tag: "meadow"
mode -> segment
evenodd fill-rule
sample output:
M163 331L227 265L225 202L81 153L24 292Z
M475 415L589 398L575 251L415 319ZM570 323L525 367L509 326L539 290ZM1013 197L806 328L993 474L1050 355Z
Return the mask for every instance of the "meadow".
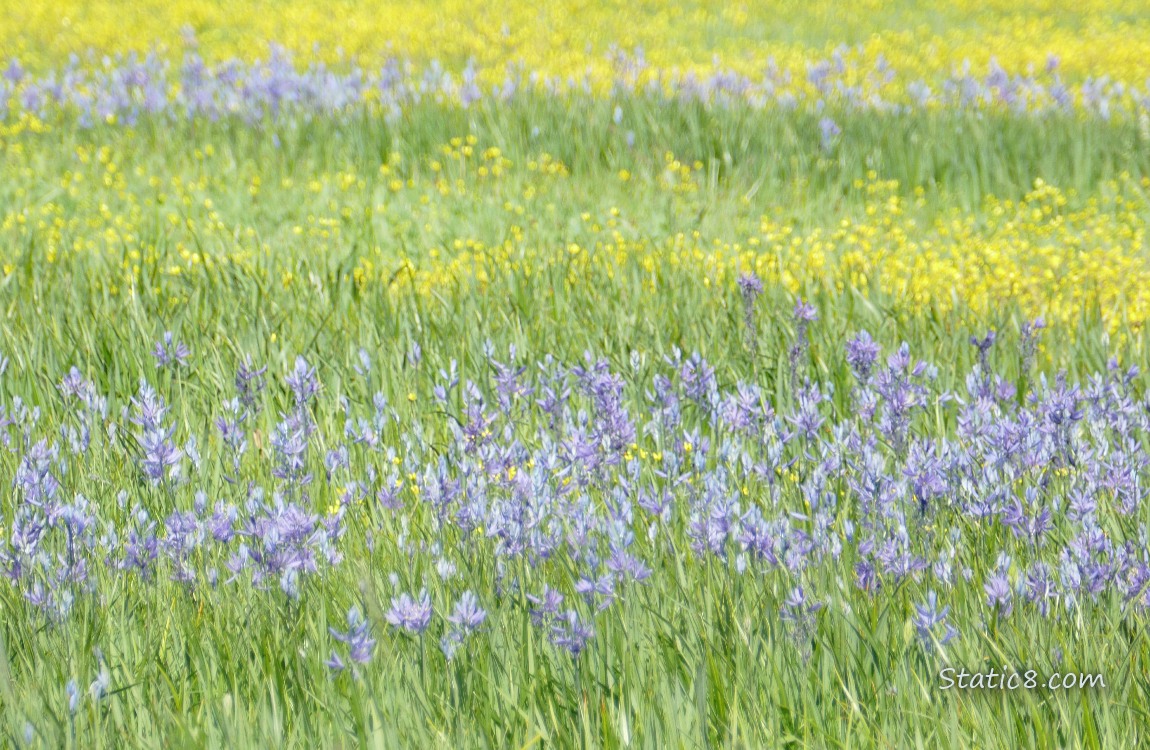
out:
M1138 747L1150 731L1150 558L1146 320L1150 317L1150 11L1140 3L864 3L844 14L834 4L326 4L310 2L0 3L0 661L0 745L26 747ZM1037 674L1042 685L1019 689L944 689L943 669ZM1105 685L1059 689L1043 682L1052 675L1101 675Z

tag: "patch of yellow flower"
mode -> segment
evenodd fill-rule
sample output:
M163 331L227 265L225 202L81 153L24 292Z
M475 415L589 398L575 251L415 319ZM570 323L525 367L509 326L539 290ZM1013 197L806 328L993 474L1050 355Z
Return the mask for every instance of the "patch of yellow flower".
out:
M605 236L585 246L572 242L562 248L526 246L510 241L491 246L472 239L462 250L442 260L424 264L413 275L391 281L392 290L413 289L421 294L472 283L486 284L500 276L553 274L562 267L565 283L578 286L638 269L653 292L657 280L668 273L699 278L714 286L732 285L739 272L754 271L768 284L781 284L793 293L823 289L837 295L853 291L886 298L910 314L959 312L981 317L1014 302L1026 315L1043 315L1051 324L1072 326L1086 316L1100 315L1112 332L1140 329L1150 316L1150 265L1145 248L1144 203L1135 193L1117 194L1106 206L1097 198L1074 210L1067 209L1067 197L1055 187L1037 181L1033 190L1019 201L989 199L978 214L949 213L925 225L905 215L896 185L875 181L863 187L872 193L865 222L843 219L837 227L797 231L792 224L763 216L757 235L733 241L680 232L665 238Z
M142 52L158 47L164 55L179 55L193 32L198 51L209 60L266 58L268 42L278 43L305 59L335 63L351 60L373 65L390 55L421 63L437 59L451 67L475 60L483 83L501 84L507 67L517 65L564 80L589 75L593 84L605 91L616 73L611 52L641 50L649 68L638 75L640 85L660 71L707 73L718 66L759 77L769 59L801 76L810 63L828 58L838 44L851 45L868 64L882 57L905 83L947 75L966 59L980 73L994 57L1009 71L1025 74L1030 67L1041 68L1050 54L1059 54L1063 73L1072 81L1103 73L1139 85L1145 80L1150 52L1150 8L1137 0L951 0L941 3L896 3L880 0L843 3L830 0L783 0L767 3L702 0L686 4L664 0L642 3L589 3L579 0L465 2L461 0L388 0L366 3L349 0L240 0L224 3L201 0L59 0L50 3L0 0L0 49L38 67L59 66L72 54Z
M266 164L231 164L208 143L195 149L192 163L145 161L140 148L80 145L63 154L37 139L8 144L0 178L12 187L0 218L0 266L10 275L31 247L51 264L83 258L88 281L118 295L163 289L175 305L201 274L235 266L285 289L317 287L329 282L314 270L323 258L343 258L340 280L361 293L431 296L535 281L607 294L611 288L647 293L687 279L719 294L733 293L736 275L753 270L765 283L796 293L862 294L908 316L931 312L984 316L1010 305L1071 329L1085 317L1099 315L1113 333L1138 331L1150 317L1150 268L1145 235L1149 183L1124 176L1099 186L1094 197L1076 196L1039 180L1021 200L988 199L975 210L924 211L926 195L871 173L852 187L860 209L834 212L807 226L783 216L771 206L711 193L702 164L668 153L646 176L636 173L625 187L609 177L600 195L588 195L560 158L537 151L515 159L470 135L451 139L423 161L388 155L385 164L359 172L347 165L293 179L264 171ZM658 217L642 215L634 206L657 206ZM723 219L703 221L706 212L726 210Z

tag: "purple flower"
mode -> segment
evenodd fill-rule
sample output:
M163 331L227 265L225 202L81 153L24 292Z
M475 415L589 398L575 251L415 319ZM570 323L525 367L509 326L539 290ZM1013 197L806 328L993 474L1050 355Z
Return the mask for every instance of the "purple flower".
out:
M797 434L808 440L816 440L820 429L826 421L819 411L818 406L823 401L823 397L817 386L813 387L800 389L797 395L798 407L794 417L787 417L787 421L795 427Z
M739 275L737 280L737 284L744 298L752 301L765 290L763 284L760 278L753 273L744 273Z
M608 568L621 582L629 580L637 582L645 580L652 575L652 570L640 559L632 554L625 547L612 546L611 553L606 563Z
M1001 567L990 575L984 585L984 590L987 596L987 606L995 608L1000 616L1008 617L1013 610L1013 593L1005 569Z
M806 355L809 348L808 330L809 324L817 320L818 316L816 308L798 297L793 308L793 316L795 323L795 340L789 351L789 361L792 378L792 386L797 389L800 382L800 362Z
M553 644L566 650L574 657L578 657L585 649L590 639L594 637L594 631L592 627L581 620L577 612L571 609L558 616L551 629L550 639Z
M1049 565L1043 562L1036 562L1027 574L1024 583L1025 597L1028 602L1035 605L1042 616L1046 617L1049 612L1049 605L1056 595L1054 583Z
M846 360L858 380L864 383L868 381L873 367L881 351L880 347L872 338L866 330L860 332L846 344Z
M336 544L342 532L339 515L324 520L294 502L286 502L280 493L275 493L271 504L266 504L254 496L249 502L250 516L243 526L242 535L251 543L250 547L242 546L229 562L229 568L236 574L251 564L253 584L259 588L267 588L269 579L277 579L281 589L292 598L298 598L303 577L319 572L321 562L335 566L343 558Z
M258 411L258 398L266 386L265 377L267 367L253 368L250 357L245 355L245 360L238 368L235 378L235 385L239 401L248 411Z
M476 631L485 621L487 614L480 606L478 600L472 592L467 591L462 594L453 611L445 620L452 626L441 641L441 647L448 660L452 659L458 650L470 635Z
M1023 373L1027 372L1033 364L1037 352L1038 340L1042 330L1047 326L1042 316L1030 321L1024 322L1021 327L1020 334L1020 345Z
M360 348L357 355L360 363L353 365L353 370L363 378L369 380L372 364L370 354L366 349Z
M832 119L828 117L824 117L819 120L818 126L820 135L820 145L824 151L829 151L842 131L838 124Z
M809 602L804 588L800 585L795 587L785 599L780 610L781 620L797 630L806 631L812 628L814 624L814 615L825 606L818 602Z
M13 485L22 492L25 500L34 506L41 507L55 498L60 486L58 481L52 472L52 465L59 455L55 445L50 447L45 439L35 443L21 461L16 471Z
M190 351L183 342L175 342L172 332L168 331L163 334L162 340L155 343L152 354L156 361L156 369L172 367L182 368L187 366Z
M542 594L538 597L528 594L527 598L534 606L530 611L531 616L536 625L542 625L547 622L558 613L564 599L564 595L546 585Z
M446 620L457 628L466 633L471 633L480 627L485 620L487 615L486 611L480 607L477 597L469 590L462 594L451 615L447 616Z
M947 621L949 606L939 607L936 592L929 590L924 604L914 606L916 613L913 621L919 638L928 649L932 647L936 639L939 645L945 645L958 635L958 631L953 628ZM936 631L941 628L941 635L936 635Z
M346 668L346 665L338 654L333 650L329 659L325 663L332 671L337 672L341 671Z
M971 345L977 349L979 366L986 378L988 369L988 355L996 340L997 336L996 332L991 330L981 339L976 336L971 336L969 340Z
M1036 499L1028 497L1027 502L1028 508L1023 506L1022 502L1017 498L1004 509L1001 516L1002 523L1012 531L1015 537L1027 539L1037 546L1043 543L1045 535L1053 528L1053 519L1049 508L1044 507L1036 508ZM1028 494L1034 495L1032 491L1028 490Z
M855 565L854 569L856 581L858 588L869 593L876 591L881 585L881 579L873 563L868 560L863 560Z
M599 606L599 610L606 609L613 602L615 594L615 577L609 573L595 578L580 578L575 585L575 592L583 596L589 605L594 603L595 598L601 598L602 600Z
M762 293L764 288L761 280L754 273L743 273L738 278L737 283L743 298L744 306L744 323L747 331L748 341L752 349L757 349L757 333L754 309L756 299Z
M385 479L379 488L376 493L376 500L382 507L392 511L397 511L403 507L403 502L400 496L401 491L400 480L397 478L392 480Z
M85 389L86 382L82 374L79 369L73 366L61 381L58 387L61 394L65 399L74 398L78 398Z
M307 461L308 438L313 426L309 417L299 412L292 412L276 425L269 442L274 452L276 463L273 469L273 476L286 482L291 486L304 486L310 483L312 475L306 471Z
M221 502L216 504L213 514L207 522L207 530L215 541L221 544L227 544L234 536L234 526L238 514L236 507Z
M415 635L422 635L430 624L432 613L432 607L428 593L424 589L420 594L418 600L413 599L407 592L391 599L391 607L386 615L386 619L393 627L401 629Z
M995 342L997 334L994 330L991 330L981 339L976 336L971 336L969 340L971 345L978 349L980 356L985 356Z
M297 356L293 370L286 376L285 380L292 392L297 408L302 408L313 398L318 391L319 387L315 368L309 365L307 361L301 356Z
M178 465L183 455L182 451L176 447L171 438L173 429L163 430L157 429L146 432L142 437L141 444L143 455L142 464L145 475L157 485L170 476L169 470Z
M26 74L24 69L16 58L12 58L8 66L4 71L2 75L5 80L12 84L19 84Z
M111 685L111 676L105 664L101 661L99 671L96 678L92 682L89 687L89 693L94 701L98 702L106 696Z
M160 429L164 418L170 408L145 379L141 379L138 397L130 399L131 404L134 408L136 414L129 420L134 424L140 427L144 432L148 432Z
M65 687L65 692L68 699L68 709L70 713L75 714L78 708L80 695L79 688L74 680L69 680Z
M818 318L818 313L815 307L799 297L796 300L793 310L793 315L796 322L803 323L815 322Z
M376 642L370 635L369 624L356 607L351 607L348 612L346 617L348 629L345 633L329 627L329 633L337 640L348 645L350 659L356 663L365 664L370 662ZM337 670L343 668L343 663L333 651L333 659L328 665Z
M680 376L686 396L700 405L705 405L716 384L714 368L699 353L694 352L682 366L680 370Z

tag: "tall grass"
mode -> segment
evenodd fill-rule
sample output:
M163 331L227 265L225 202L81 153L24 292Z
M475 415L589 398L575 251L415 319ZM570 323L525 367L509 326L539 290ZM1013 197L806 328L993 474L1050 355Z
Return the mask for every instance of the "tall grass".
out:
M431 395L435 373L457 360L462 376L493 390L484 347L577 363L588 349L629 373L632 351L641 355L626 398L641 413L643 388L675 347L705 355L725 388L744 378L762 385L781 413L793 403L789 360L794 294L772 287L757 302L758 349L747 347L741 299L734 285L712 286L690 270L625 263L571 280L563 265L445 285L426 295L353 276L362 256L392 267L464 236L497 243L518 225L542 245L595 244L584 212L599 220L617 206L632 237L750 235L765 212L829 231L849 216L865 221L868 172L890 181L924 221L953 212L978 220L989 196L1017 201L1041 179L1066 191L1075 207L1111 200L1150 173L1150 151L1134 125L1073 119L835 113L844 131L833 151L823 150L812 117L627 101L615 125L614 102L535 100L505 108L416 107L396 123L359 115L336 121L175 125L147 120L134 130L55 124L50 133L5 141L0 194L6 273L0 284L0 348L11 360L0 384L0 399L11 411L17 399L43 410L35 435L56 438L66 417L56 384L75 365L111 400L110 422L147 377L170 402L181 434L208 435L245 353L270 367L267 407L250 434L267 436L290 398L281 380L298 354L316 364L324 388L314 414L322 437L343 433L339 395L362 407L372 394L354 369L361 346L376 360L371 378L401 414L386 439L422 423L432 445L447 441L445 421ZM245 583L187 588L162 573L147 582L98 567L93 597L79 597L66 622L49 622L7 582L0 584L0 736L11 746L70 747L800 747L1139 747L1150 729L1144 616L1128 614L1113 593L1088 612L1047 619L1027 610L1001 622L987 609L979 586L956 586L947 603L964 636L941 651L923 650L908 620L924 588L915 582L871 598L853 584L854 548L810 582L828 604L805 646L789 634L777 614L790 591L779 575L736 575L733 560L699 559L641 539L635 543L657 575L653 584L630 586L600 619L588 650L575 659L547 643L522 606L494 606L480 635L453 662L443 659L436 635L399 636L384 621L396 574L404 591L430 581L437 615L451 604L428 559L399 551L396 537L431 541L431 519L415 512L411 529L366 504L351 513L343 564L305 582L298 601ZM967 309L908 316L904 301L863 288L815 291L809 377L833 388L834 410L845 414L853 381L841 355L847 339L865 327L890 351L905 340L916 357L939 365L940 387L959 390L977 355L967 338L998 329L992 364L1006 379L1026 384L1017 348L1023 312L1006 299L993 315L974 320ZM116 451L94 448L83 470L62 477L65 495L81 491L107 519L127 520L121 488L158 518L191 505L193 487L152 489ZM570 176L550 186L519 170L490 185L466 171L466 195L435 196L431 160L453 169L440 147L469 133L519 166L548 153L565 164ZM1115 354L1126 364L1150 365L1140 332L1113 344L1097 312L1046 337L1038 370L1086 377ZM937 671L945 665L1104 673L1107 688L1090 691L940 691ZM379 641L372 663L334 675L325 664L336 627L351 604L362 607ZM498 589L491 546L451 539L469 554L462 576L478 592ZM149 351L165 329L189 344L193 365L181 375L157 371ZM214 501L240 495L223 477L219 443L210 443L196 484ZM684 198L660 187L668 151L686 165L698 161L697 190ZM84 693L103 663L111 670L111 692L69 711L68 681ZM292 231L313 216L335 216L341 231L325 238ZM127 239L105 236L100 212L122 217L141 258L130 258ZM25 446L0 453L0 487L11 485ZM504 208L533 185L546 196L522 216ZM1007 532L970 525L967 537L996 550ZM85 220L54 235L48 203ZM340 489L317 480L311 503L324 513ZM171 275L182 249L218 259ZM526 565L510 573L526 591L537 591L543 574ZM333 175L354 172L368 185L341 195ZM124 182L105 184L101 148L107 147ZM4 489L0 525L10 529L18 495ZM71 195L60 179L82 171L89 180ZM267 465L252 462L250 480L273 485ZM926 431L950 435L954 417L942 414ZM409 364L413 342L425 353L420 370ZM66 249L78 238L94 245L77 253ZM416 186L391 192L394 175ZM316 192L297 189L326 175Z

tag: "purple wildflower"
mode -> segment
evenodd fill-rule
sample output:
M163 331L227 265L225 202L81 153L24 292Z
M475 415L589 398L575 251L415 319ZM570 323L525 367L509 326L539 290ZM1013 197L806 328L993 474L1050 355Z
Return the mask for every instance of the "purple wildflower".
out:
M958 635L958 631L953 628L947 621L949 606L939 607L936 592L929 590L924 604L914 606L916 613L913 621L919 638L928 649L932 647L936 640L939 645L945 645ZM942 631L940 636L936 632L940 627Z
M447 622L452 626L444 636L441 642L441 647L446 657L450 660L470 635L476 631L485 621L487 614L485 610L480 607L478 600L472 592L466 591L461 596L452 613L446 617Z
M860 332L846 344L846 361L851 368L857 380L862 383L869 381L872 369L881 351L880 347L872 338L866 330Z
M792 385L796 387L799 382L800 362L806 355L809 349L808 325L817 320L818 316L816 308L798 297L793 308L793 317L795 324L795 339L789 353L789 360L792 377Z
M184 343L175 341L172 332L166 331L163 335L162 340L155 343L152 354L156 361L156 369L162 369L171 367L180 368L188 366L188 358L191 352Z
M425 590L420 593L418 600L414 599L406 592L397 597L393 597L391 601L391 607L386 615L387 621L394 627L415 635L422 635L430 624L432 613L432 608L429 596Z
M809 642L814 633L816 622L816 613L824 607L822 603L809 601L805 589L798 584L785 599L780 610L780 617L795 642L799 646L800 652L804 659L809 658L810 652Z
M1046 326L1045 321L1041 316L1031 321L1024 322L1021 327L1020 336L1020 350L1022 365L1022 373L1028 372L1033 365L1036 356L1038 344L1038 338L1041 332Z
M553 644L566 650L574 657L578 657L585 649L590 639L594 637L594 629L589 625L583 622L576 611L571 609L558 616L551 629L550 637Z
M245 409L251 412L258 412L258 398L266 386L265 375L267 367L254 368L251 362L250 356L245 356L244 362L238 367L235 379L235 385L238 399Z
M823 150L829 152L842 132L840 126L832 119L828 117L822 117L818 124L820 139L820 145Z
M996 340L997 335L995 331L991 330L981 339L976 336L971 336L969 340L971 345L977 348L979 368L985 374L989 371L988 362L988 355Z
M1013 612L1013 592L1007 574L1009 564L1008 560L1001 560L995 571L988 577L984 586L984 590L987 596L987 606L994 608L1001 617L1007 617Z
M302 408L306 406L319 390L319 385L316 375L316 369L310 365L302 356L297 356L293 370L286 376L285 381L291 390L297 408Z
M757 349L757 333L755 317L755 301L764 289L762 281L753 273L743 273L738 278L737 283L743 299L744 309L744 320L749 344L752 349Z
M542 625L558 614L560 608L564 600L564 595L546 585L543 591L538 597L528 594L526 599L534 605L530 612L532 618L536 625Z
M348 612L346 617L348 629L345 633L329 627L329 633L337 640L349 646L349 656L352 661L361 664L370 663L376 642L371 636L369 624L356 607L351 607ZM343 663L333 651L333 659L328 665L337 670L343 668Z
M183 451L176 447L171 438L173 431L170 427L166 430L155 429L147 432L142 436L141 445L143 454L142 465L145 474L154 484L159 484L172 475L171 470L177 467L183 455Z

